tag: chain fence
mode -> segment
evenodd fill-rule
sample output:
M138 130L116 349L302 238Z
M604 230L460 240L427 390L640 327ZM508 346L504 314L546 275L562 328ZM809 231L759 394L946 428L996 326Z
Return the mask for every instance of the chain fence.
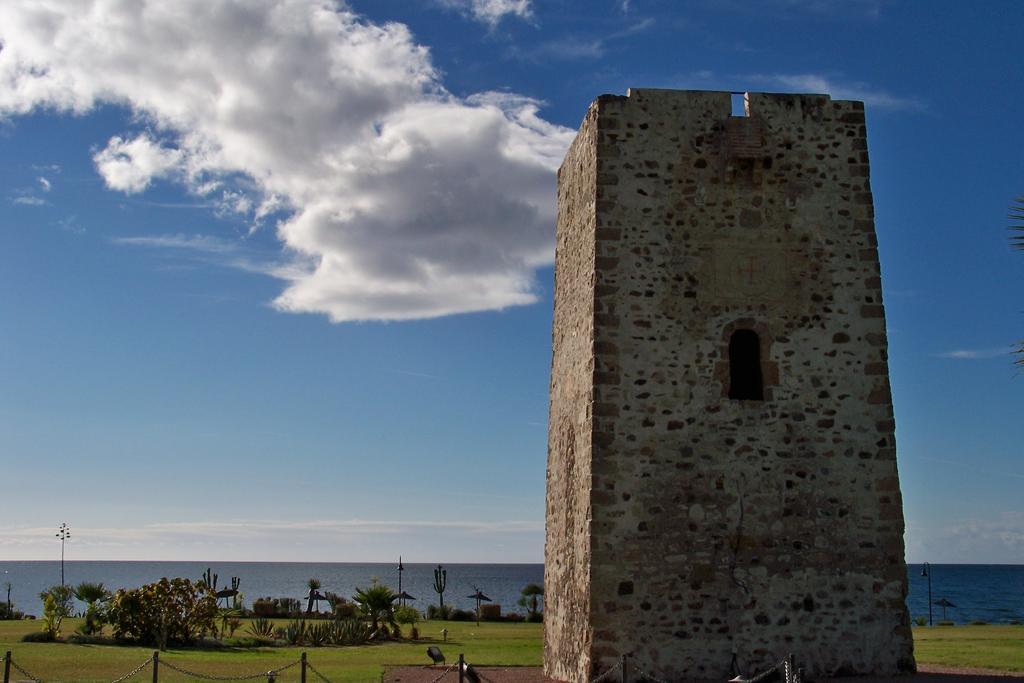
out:
M34 683L42 683L42 679L34 675L14 662L9 652L8 652L5 658L5 671L4 673L5 683L10 683L5 679L9 679L9 671L7 665L9 664L21 674Z
M588 683L602 683L618 674L616 683L669 683L665 679L655 676L636 663L628 655L622 655L616 664L588 681ZM726 683L763 683L774 678L781 683L803 683L803 670L796 667L793 655L789 654L782 660L748 678L738 675Z
M333 683L319 671L311 664L307 661L306 665L307 669L313 673L322 683Z
M449 673L460 665L456 663L449 666L440 674L431 681L431 683L437 683Z
M203 681L238 681L265 680L272 683L284 672L296 667L301 667L301 681L306 682L308 672L322 683L333 683L330 679L308 661L306 653L302 653L300 658L273 669L242 675L223 675L197 672L177 663L161 658L159 652L155 652L134 669L109 683L122 683L136 676L149 667L153 667L153 682L159 681L159 668L164 667L192 679ZM588 683L604 683L609 680L624 683L632 681L651 683L667 683L669 682L652 674L623 655L614 665L588 681ZM727 683L764 683L776 677L780 683L803 683L803 669L796 667L793 655L789 654L782 660L748 678L738 675ZM429 683L439 683L454 670L459 670L460 683L466 678L472 683L497 683L482 671L469 665L461 653L458 662L448 666ZM43 683L43 679L24 668L14 660L10 650L4 656L3 683L11 683L11 669L24 677L21 681Z
M159 664L184 675L198 680L219 681L241 681L262 679L273 680L282 672L298 665L303 662L303 659L296 660L278 668L256 673L244 675L226 675L204 674L187 669L164 659L160 659Z
M121 683L140 673L154 661L153 657L151 657L145 661L133 670L110 683Z

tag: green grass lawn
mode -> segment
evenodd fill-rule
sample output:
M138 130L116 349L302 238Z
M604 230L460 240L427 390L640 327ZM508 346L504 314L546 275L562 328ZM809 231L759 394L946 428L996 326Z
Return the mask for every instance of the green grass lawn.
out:
M451 664L461 651L471 663L481 665L540 665L542 653L542 626L538 624L486 623L427 621L418 624L421 640L363 646L306 648L281 647L231 650L173 649L160 653L160 659L200 673L224 676L251 674L278 667L298 659L302 650L307 652L309 662L333 681L377 683L385 665L402 664L422 665L431 663L425 652L429 644L440 647ZM41 629L39 624L29 621L0 621L0 650L13 652L14 661L45 681L108 682L132 670L152 654L152 648L141 647L19 642L23 634ZM192 680L161 666L159 680L167 682ZM300 680L296 667L277 677L278 683ZM79 620L69 619L61 629L65 636L74 632ZM131 681L151 681L152 672L148 669ZM448 643L442 642L442 628L448 629ZM244 625L237 635L244 635ZM318 680L310 674L309 681Z
M480 665L541 665L543 628L538 624L483 623L430 621L419 623L420 641L352 647L239 649L231 650L173 649L161 654L161 659L198 672L223 676L250 674L278 667L298 659L304 649L313 665L332 681L377 682L385 665L427 664L426 646L438 645L452 662L462 651L469 662ZM0 651L12 650L15 661L48 683L57 681L108 682L130 671L152 654L152 648L139 647L19 642L22 635L40 629L36 621L0 621ZM915 652L918 663L1024 671L1024 626L939 626L914 628ZM160 682L190 680L161 666ZM276 679L281 683L300 680L294 667ZM72 634L78 620L65 620L64 634ZM150 681L152 673L148 670L133 681ZM441 628L448 628L448 643L442 643Z
M919 664L934 664L948 666L977 667L1013 671L1024 671L1024 626L980 625L965 626L947 626L917 627L913 629L916 658Z

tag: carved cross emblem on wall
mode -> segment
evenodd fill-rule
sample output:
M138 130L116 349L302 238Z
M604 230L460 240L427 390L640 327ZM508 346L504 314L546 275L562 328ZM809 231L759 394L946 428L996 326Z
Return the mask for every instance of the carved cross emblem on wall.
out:
M755 284L755 273L760 273L761 268L757 267L761 265L756 257L752 255L747 255L744 257L739 257L736 262L737 268L737 275L740 277L741 281L746 280L745 284L750 285Z

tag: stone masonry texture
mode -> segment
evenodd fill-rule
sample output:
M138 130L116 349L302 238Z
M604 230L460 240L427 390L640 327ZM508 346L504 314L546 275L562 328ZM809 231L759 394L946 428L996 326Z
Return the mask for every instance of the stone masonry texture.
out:
M749 676L793 653L808 677L861 674L886 675L915 669L906 597L902 512L863 104L820 95L746 94L746 116L732 116L731 93L634 89L625 97L604 95L592 104L559 172L545 554L545 673L555 679L581 683L614 666L624 653L637 668L664 680L728 679L737 671ZM757 334L763 400L730 399L730 340L736 331Z

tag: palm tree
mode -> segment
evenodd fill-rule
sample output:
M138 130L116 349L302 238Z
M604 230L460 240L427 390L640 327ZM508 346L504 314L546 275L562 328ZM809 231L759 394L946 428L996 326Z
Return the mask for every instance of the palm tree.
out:
M538 599L544 595L543 587L537 584L531 583L524 587L521 592L521 596L518 602L519 605L526 608L530 619L536 619L539 610Z
M372 621L372 630L377 631L379 625L388 625L393 629L398 627L394 612L394 601L396 596L390 588L384 585L375 582L368 588L357 588L353 600L359 607L360 614Z
M1024 196L1021 196L1016 199L1015 203L1011 205L1009 217L1011 221L1010 230L1015 232L1010 237L1011 244L1014 248L1024 250ZM1024 367L1024 342L1020 342L1020 345L1017 350L1018 358L1015 363Z
M107 601L112 596L105 588L102 582L98 583L82 582L74 590L74 596L79 600L86 603L85 621L80 628L85 635L90 635L100 632L103 626L103 617L96 603Z
M322 584L319 579L311 578L306 582L309 589L307 600L307 613L312 613L315 604L317 612L319 610L319 602L322 598L318 591Z

